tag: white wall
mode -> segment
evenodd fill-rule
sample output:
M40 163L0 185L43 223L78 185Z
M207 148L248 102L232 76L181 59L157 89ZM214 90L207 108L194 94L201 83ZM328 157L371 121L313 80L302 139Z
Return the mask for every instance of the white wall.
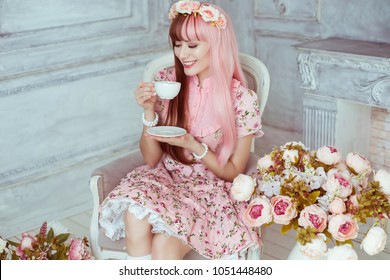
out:
M133 97L133 90L140 79L142 70L147 62L169 47L166 29L169 24L167 17L159 11L169 9L169 1L110 0L0 0L0 150L0 235L7 237L24 230L35 228L45 220L58 219L91 208L91 199L88 186L89 174L97 166L127 152L136 146L141 128L140 111Z

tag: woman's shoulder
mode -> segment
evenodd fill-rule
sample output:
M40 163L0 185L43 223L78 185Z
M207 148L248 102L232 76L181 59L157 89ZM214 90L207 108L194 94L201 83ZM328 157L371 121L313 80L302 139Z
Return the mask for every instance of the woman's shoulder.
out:
M249 99L258 99L258 96L256 92L243 85L242 84L239 80L235 79L233 79L232 84L232 90L234 99L237 101Z
M170 67L164 68L158 71L154 74L153 79L155 81L176 81L176 76L174 66L172 66Z

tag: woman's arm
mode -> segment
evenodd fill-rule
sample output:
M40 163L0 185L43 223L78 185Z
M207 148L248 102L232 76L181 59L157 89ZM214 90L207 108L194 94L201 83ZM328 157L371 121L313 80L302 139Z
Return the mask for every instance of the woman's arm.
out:
M156 118L155 105L157 98L155 92L153 83L145 82L140 82L137 88L134 93L137 102L144 110L144 119L149 122L153 122ZM144 159L145 163L151 166L156 165L160 159L163 153L159 142L149 137L145 137L148 126L144 125L140 140L140 149Z
M219 165L216 154L209 150L204 158L202 158L202 161L205 166L217 176L222 179L227 181L232 182L234 178L245 171L248 160L249 160L251 144L254 135L249 135L238 139L238 141L236 149L225 165L222 167ZM198 155L201 155L205 149L203 145L199 142L190 134L188 134L178 137L166 138L151 136L146 136L155 139L158 141L167 143L171 145L178 146L182 147Z
M217 157L215 153L209 150L205 157L201 160L210 171L211 171L217 176L222 179L231 182L235 179L234 178L245 171L250 156L251 142L252 144L253 135L249 135L238 139L237 147L234 152L225 165L222 168L218 163ZM196 150L192 150L195 154L200 155L204 152L204 147L198 142L194 146Z
M140 140L140 149L144 159L145 163L149 165L150 166L154 166L158 163L161 158L163 154L163 152L161 148L160 144L161 143L150 137L147 137L147 132L145 131L149 128L148 127L144 125ZM145 112L145 119L149 121L150 120L154 120L155 116L154 110L153 112Z

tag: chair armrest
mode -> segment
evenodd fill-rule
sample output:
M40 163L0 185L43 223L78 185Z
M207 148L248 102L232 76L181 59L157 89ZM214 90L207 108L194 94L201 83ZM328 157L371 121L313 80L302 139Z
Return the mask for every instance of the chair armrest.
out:
M145 164L141 153L139 149L123 157L119 158L93 170L91 175L92 177L97 176L100 178L98 185L100 202L119 184L121 179L125 177L130 171L139 166Z

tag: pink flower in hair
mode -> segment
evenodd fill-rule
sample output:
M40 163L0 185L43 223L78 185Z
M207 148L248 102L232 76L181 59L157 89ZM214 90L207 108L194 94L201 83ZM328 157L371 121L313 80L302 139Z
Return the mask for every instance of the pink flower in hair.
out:
M218 28L225 29L226 27L227 22L226 17L222 14L221 13L219 18L215 23L215 24Z
M199 12L205 22L215 22L219 20L219 11L213 7L211 6L206 5L202 5L200 9L199 8Z
M180 1L176 3L175 7L177 12L183 14L191 14L192 12L192 3L191 3L188 1Z

